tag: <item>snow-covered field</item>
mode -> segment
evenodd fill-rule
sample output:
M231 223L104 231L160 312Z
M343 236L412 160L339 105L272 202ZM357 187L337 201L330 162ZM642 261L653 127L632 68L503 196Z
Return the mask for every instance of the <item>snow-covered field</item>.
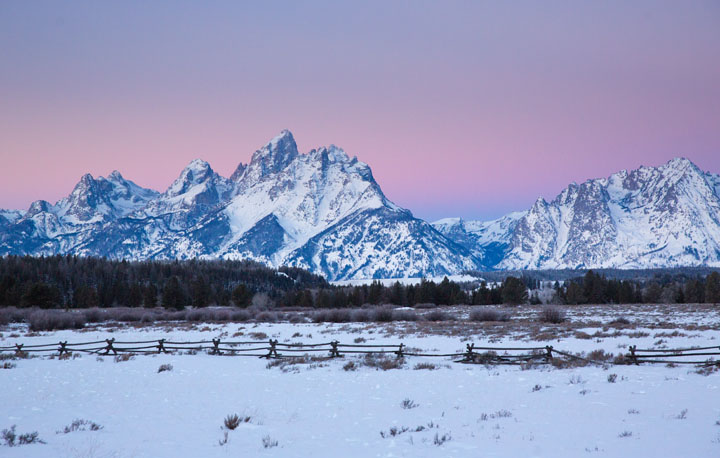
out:
M0 430L16 425L16 433L36 432L47 443L0 448L0 457L224 457L228 456L313 457L423 457L567 457L590 456L619 457L720 457L720 370L703 375L693 367L668 367L664 365L555 368L544 366L532 368L456 364L445 358L408 357L400 369L381 370L363 365L361 358L350 356L334 360L270 366L265 359L197 354L138 356L118 363L113 356L84 355L64 360L46 357L3 361L17 366L0 370ZM221 337L277 338L282 342L323 342L335 339L348 344L361 337L373 344L399 343L429 351L450 352L465 350L465 343L489 344L484 329L455 325L444 332L425 324L336 324L244 323L125 328L101 327L83 331L60 331L36 334L16 324L1 330L0 345L96 340L113 337L119 340L147 340L161 338L188 341ZM625 352L627 345L705 346L718 344L718 311L696 310L664 316L665 322L676 320L680 332L673 336L671 330L639 326L606 337L580 338L562 332L548 344L574 352L602 349L615 353ZM493 345L535 346L539 344L514 328L505 334L493 333ZM103 429L58 433L78 418L100 424ZM226 444L223 419L231 413L250 418L228 433ZM642 323L645 311L638 309L625 316ZM602 330L602 325L581 329L589 335ZM433 363L435 370L415 368L420 363ZM584 311L571 314L571 322L582 319ZM162 364L171 364L172 371L157 372ZM344 370L349 361L356 361L356 370ZM707 327L694 328L701 316ZM657 320L649 311L647 323Z
M374 282L378 282L385 286L391 286L397 282L403 285L419 285L423 279L437 283L441 282L446 278L451 281L459 283L463 282L480 281L480 278L464 274L457 274L455 275L445 275L426 278L416 277L372 279L374 278L364 279L342 280L330 282L336 286L354 286L369 285Z

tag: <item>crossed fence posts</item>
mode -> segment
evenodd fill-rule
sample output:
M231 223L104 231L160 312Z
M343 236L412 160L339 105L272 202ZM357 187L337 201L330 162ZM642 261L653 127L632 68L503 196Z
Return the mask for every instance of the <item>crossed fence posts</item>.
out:
M479 347L474 343L467 343L465 351L453 353L423 353L416 349L408 349L402 342L398 344L342 344L337 339L329 342L312 344L300 343L280 343L278 339L271 338L267 341L223 342L219 337L208 341L186 342L172 342L164 338L149 341L119 342L114 338L91 342L70 343L66 340L49 344L34 344L16 343L10 346L0 346L0 352L14 352L15 356L22 357L32 353L57 353L58 356L66 356L74 352L80 352L102 355L125 353L139 354L164 353L186 350L193 352L206 350L213 355L247 356L265 358L283 358L304 357L311 353L325 352L327 358L341 358L348 354L374 355L378 354L395 355L398 359L409 356L458 358L455 362L482 364L523 364L552 363L556 354L568 359L574 359L596 364L609 364L608 361L593 361L580 355L556 349L550 345L542 347ZM693 364L703 366L720 366L720 362L714 358L720 357L720 346L699 347L678 349L638 349L636 345L629 345L627 354L613 364L669 363L674 364ZM698 360L701 356L710 358Z

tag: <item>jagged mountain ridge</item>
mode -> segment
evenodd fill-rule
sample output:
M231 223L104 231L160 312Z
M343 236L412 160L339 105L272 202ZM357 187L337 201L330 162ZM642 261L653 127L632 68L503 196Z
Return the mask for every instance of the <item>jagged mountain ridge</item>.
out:
M477 255L484 251L487 268L504 269L651 268L685 266L720 266L720 176L702 171L688 159L678 158L658 167L643 167L629 172L622 171L607 178L589 180L579 185L573 183L549 203L540 197L528 212L516 213L488 223L446 219L433 223L436 229Z
M72 254L134 260L207 258L252 259L271 265L295 265L337 279L444 275L475 267L478 263L467 250L441 235L431 226L388 200L373 177L370 167L333 145L300 154L292 134L287 129L253 154L250 164L240 164L230 178L219 176L206 161L193 160L163 194L142 188L115 172L107 178L85 175L68 197L53 205L43 201L34 202L26 212L3 211L0 215L0 254Z
M720 175L703 172L687 159L676 159L658 167L645 167L569 186L550 202L539 198L529 211L512 213L493 221L485 222L448 218L429 225L388 200L375 180L370 167L332 144L300 155L291 132L284 131L254 153L249 164L240 163L229 179L218 175L205 160L193 160L163 193L143 188L114 172L106 178L84 175L70 195L54 204L44 201L33 202L27 211L0 210L0 254L72 254L134 260L210 258L253 259L273 266L288 265L304 267L331 280L431 276L457 273L469 269L640 268L707 265L720 266Z

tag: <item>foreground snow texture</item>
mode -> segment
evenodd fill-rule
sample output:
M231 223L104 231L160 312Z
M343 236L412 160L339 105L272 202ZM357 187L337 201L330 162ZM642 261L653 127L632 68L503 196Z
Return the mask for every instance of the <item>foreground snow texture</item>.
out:
M142 356L123 362L88 355L68 360L40 358L13 361L18 367L0 371L0 429L16 424L18 433L38 431L40 438L48 443L0 448L3 457L224 457L228 456L317 457L424 456L447 457L515 457L519 456L558 457L599 456L612 457L720 457L720 371L704 376L687 367L641 366L590 367L571 369L492 367L455 364L446 360L409 358L404 368L384 371L362 366L355 371L342 370L350 356L313 367L306 365L267 368L267 360L199 354ZM402 337L358 325L280 324L254 325L229 324L166 332L158 327L135 330L48 333L41 336L15 338L5 331L0 345L17 342L44 343L65 339L76 342L113 336L122 341L166 337L181 341L262 331L283 341L319 342L334 339L352 343L361 328L368 343L397 343ZM585 351L600 348L617 353L625 350L618 347L633 342L651 346L653 337L643 339L607 338L600 341L570 338L552 342L557 348ZM428 350L458 351L465 346L458 336L402 336L403 343ZM668 340L668 346L716 344L715 331L706 331ZM227 443L221 446L223 418L232 413L251 418L227 435ZM75 419L91 420L103 426L101 430L56 434ZM414 370L415 364L428 361L440 366L435 370ZM174 370L157 373L161 364L171 364ZM410 399L417 407L403 408L404 399ZM538 342L512 342L516 345L532 346ZM607 380L612 373L618 375L614 384Z

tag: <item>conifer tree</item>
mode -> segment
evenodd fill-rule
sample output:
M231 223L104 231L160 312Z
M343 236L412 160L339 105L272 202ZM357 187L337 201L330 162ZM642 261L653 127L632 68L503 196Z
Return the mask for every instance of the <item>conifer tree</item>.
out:
M720 301L720 275L717 271L713 271L706 279L705 292L705 301L712 304L717 305Z

